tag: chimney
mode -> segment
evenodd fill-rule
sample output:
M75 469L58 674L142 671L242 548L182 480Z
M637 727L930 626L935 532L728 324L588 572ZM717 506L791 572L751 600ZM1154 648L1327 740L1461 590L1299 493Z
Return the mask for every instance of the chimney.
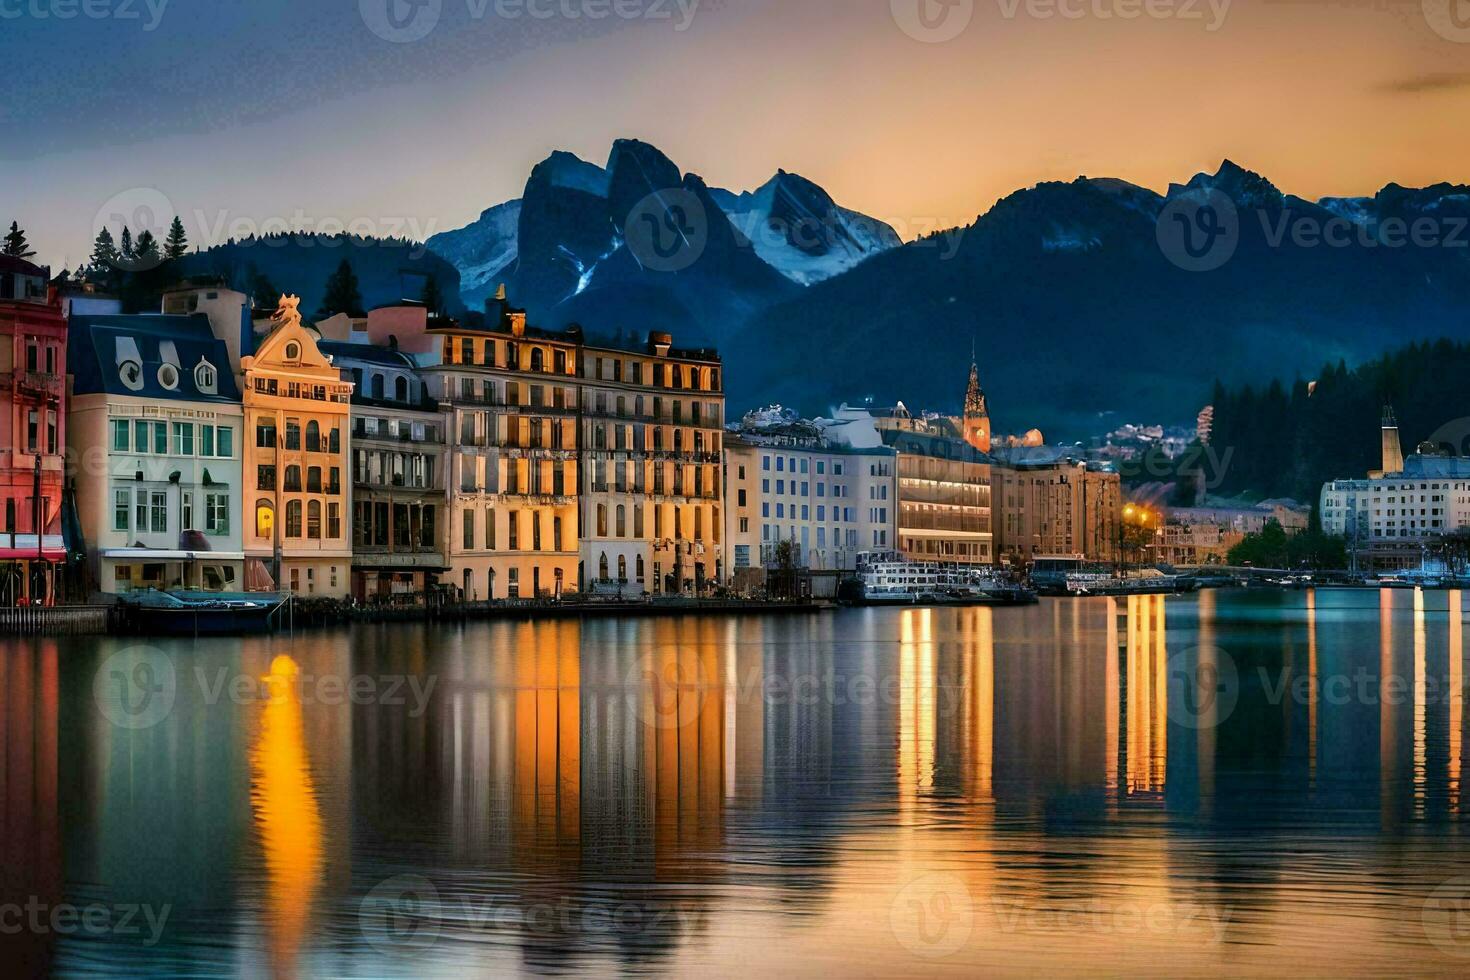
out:
M1398 425L1391 405L1385 406L1382 427L1382 465L1384 474L1395 474L1403 472L1404 461Z

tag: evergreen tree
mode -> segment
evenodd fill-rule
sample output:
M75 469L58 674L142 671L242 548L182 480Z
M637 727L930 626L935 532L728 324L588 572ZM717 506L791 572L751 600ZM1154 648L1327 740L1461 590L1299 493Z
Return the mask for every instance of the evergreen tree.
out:
M422 301L427 310L430 317L438 317L444 315L444 299L435 275L429 274L426 280L422 297Z
M105 225L98 233L95 239L88 271L96 277L107 278L116 268L119 257L119 253L110 230Z
M265 274L252 262L247 269L249 295L254 306L260 309L274 308L283 294Z
M337 269L327 280L322 308L318 316L323 319L342 313L355 317L360 317L365 315L358 279L348 259L343 259Z
M159 246L151 231L145 228L138 235L134 248L135 255L140 264L150 265L158 261L161 255Z
M0 252L8 256L24 259L34 256L35 252L29 247L24 231L20 229L17 221L12 221L9 233L5 235Z
M133 241L132 235L128 226L124 225L121 234L118 258L125 262L131 262L135 257Z
M164 248L164 257L170 260L178 259L186 254L188 243L186 234L180 218L176 215L174 217L166 238Z

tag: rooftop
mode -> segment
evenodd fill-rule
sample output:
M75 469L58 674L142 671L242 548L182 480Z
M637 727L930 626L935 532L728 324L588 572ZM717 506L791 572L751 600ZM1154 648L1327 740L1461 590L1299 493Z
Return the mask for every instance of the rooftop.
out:
M227 403L241 400L225 344L213 336L208 317L202 314L185 316L154 314L132 315L76 315L70 318L68 337L70 368L74 376L74 394L106 394L181 401Z

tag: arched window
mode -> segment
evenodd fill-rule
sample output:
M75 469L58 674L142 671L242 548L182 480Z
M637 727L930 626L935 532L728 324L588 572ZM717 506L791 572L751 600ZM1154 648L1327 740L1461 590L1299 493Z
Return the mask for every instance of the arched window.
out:
M321 451L321 432L319 423L314 420L308 422L306 429L306 451L315 453Z
M599 564L599 580L605 582L609 580L609 562L607 554L605 552L601 554Z
M287 538L299 539L302 535L302 503L298 501L289 501L286 506L286 521L285 534Z
M302 478L301 467L297 465L291 465L286 467L284 480L283 491L291 493L297 493L301 492L302 486Z
M645 564L644 559L640 554L636 559L636 573L637 581L641 583L645 580Z
M628 579L627 572L627 561L626 556L620 555L618 558L618 579L620 583L626 583Z
M396 402L404 403L409 401L409 386L406 378L400 376L395 379L394 386L394 398Z
M202 361L195 369L195 387L200 393L209 394L217 394L217 373L214 367L206 361Z
M314 540L320 540L322 536L322 504L318 501L310 501L307 510L307 538Z
M275 518L273 507L269 501L263 499L256 502L256 537L264 539L273 539Z
M541 372L545 370L544 363L544 353L541 348L537 347L531 349L530 362L530 370L536 372Z
M288 361L299 361L301 357L301 346L295 342L291 342L286 345L284 351L284 358Z
M604 504L598 504L597 509L597 533L598 537L607 537L608 520L607 506Z
M618 505L616 511L616 529L617 537L622 538L626 537L626 507L623 505Z

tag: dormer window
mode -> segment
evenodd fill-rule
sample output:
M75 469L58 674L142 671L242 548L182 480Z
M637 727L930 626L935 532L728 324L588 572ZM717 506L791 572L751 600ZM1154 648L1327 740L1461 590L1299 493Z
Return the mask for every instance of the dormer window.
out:
M217 394L218 377L215 368L206 361L202 361L195 367L195 385L198 391L203 394Z
M179 373L177 369L174 365L165 363L159 368L157 377L160 385L167 390L172 391L178 389L179 379Z
M124 386L133 391L140 391L144 386L141 363L133 360L126 360L119 367L120 377Z

